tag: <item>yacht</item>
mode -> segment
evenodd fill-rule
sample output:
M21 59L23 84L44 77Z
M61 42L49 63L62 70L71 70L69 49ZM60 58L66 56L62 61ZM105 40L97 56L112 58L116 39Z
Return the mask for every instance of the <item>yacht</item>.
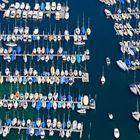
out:
M106 81L104 74L104 66L103 68L102 75L101 80L100 80L102 85L104 85Z
M136 84L130 84L129 87L130 91L136 95L137 95L138 91L137 93L137 88Z
M111 121L113 118L113 114L112 113L108 113L108 116Z
M7 3L9 3L9 0L2 0L2 2Z
M18 45L14 42L8 42L4 44L9 47L14 47Z
M124 71L128 71L128 67L127 66L122 60L120 60L116 61L116 62L119 68L123 70Z
M140 118L139 105L138 99L137 97L137 110L133 112L132 111L132 116L137 122L138 120L139 122Z
M111 64L111 61L109 57L107 57L106 60L106 64L109 65Z
M140 123L139 121L138 128L140 132Z
M86 114L86 109L81 109L76 111L79 113L82 114Z
M115 138L119 138L120 137L120 133L118 128L114 128L114 136Z

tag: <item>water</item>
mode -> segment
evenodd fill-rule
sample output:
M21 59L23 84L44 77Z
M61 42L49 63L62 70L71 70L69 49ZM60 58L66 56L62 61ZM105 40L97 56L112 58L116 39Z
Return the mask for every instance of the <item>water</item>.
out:
M115 34L115 32L113 29L113 24L112 20L107 20L105 16L103 11L105 6L96 0L83 0L69 1L70 11L70 18L68 22L60 21L62 22L56 22L53 20L44 19L42 23L35 21L34 22L30 21L27 23L31 28L36 27L39 25L41 29L47 28L49 30L51 23L53 28L56 23L58 28L62 28L68 25L69 30L73 31L77 23L77 16L81 17L80 18L80 22L82 23L82 16L84 12L85 17L89 17L92 30L92 34L87 42L87 48L89 48L91 52L91 60L87 64L87 69L90 75L90 83L85 85L77 83L70 89L72 94L75 95L79 93L78 88L81 93L90 94L93 98L96 93L96 98L97 106L96 111L91 112L89 111L86 116L80 115L75 112L71 112L70 115L71 120L77 119L79 122L84 121L84 130L82 140L86 140L90 132L91 140L103 140L101 139L109 140L113 140L113 129L117 126L120 130L121 135L120 140L137 140L140 138L140 134L137 127L138 123L134 121L130 113L136 109L136 98L129 92L128 85L133 82L133 72L124 73L117 68L115 61L121 56L118 43L119 39ZM49 116L54 117L59 117L62 121L64 114L66 120L68 116L68 111L64 112L63 110L49 112ZM20 136L17 132L12 130L10 134L4 140L12 140L10 139L19 140L22 135L24 140L26 137L22 131ZM24 111L25 118L29 118L34 119L38 116L37 112L31 108L27 109L29 110ZM103 65L105 69L106 84L102 87L100 83L100 78L102 73L102 69ZM24 115L22 110L15 110L7 113L7 116L19 115L20 117ZM1 96L4 94L9 92L8 85L4 84L5 85L0 86L0 90ZM111 64L108 68L105 63L105 59L108 55L111 59ZM60 139L57 134L53 137L49 137L47 133L45 139L53 140L58 139ZM112 112L114 116L113 121L108 120L107 112ZM27 87L27 90L33 89L38 91L41 90L40 86L33 86L31 87ZM49 87L44 85L43 85L42 89L45 95L48 93ZM44 114L45 119L48 117L48 112L42 110L40 113L40 117ZM72 134L71 140L80 139L78 134ZM29 137L28 140L35 140L40 139L37 137ZM1 21L3 27L9 21ZM20 90L24 91L26 87L21 86L23 87L19 87ZM15 24L13 20L10 20L11 25ZM0 112L6 112L5 109L0 109ZM139 72L137 72L137 80L139 80ZM3 119L6 115L2 113L1 116ZM16 64L12 62L13 70ZM13 86L13 90L16 91L16 86ZM41 66L45 64L41 64L38 66L41 70ZM65 92L67 91L68 87L65 86ZM3 62L2 67L6 66ZM92 125L90 130L90 121ZM17 20L18 24L21 22ZM34 46L31 43L30 46ZM64 86L61 88L64 89ZM2 136L0 139L3 139Z

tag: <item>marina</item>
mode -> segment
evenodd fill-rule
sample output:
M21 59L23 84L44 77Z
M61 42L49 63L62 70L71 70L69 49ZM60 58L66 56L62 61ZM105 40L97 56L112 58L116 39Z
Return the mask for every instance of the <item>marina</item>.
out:
M22 3L16 2L15 4L11 4L8 9L5 9L5 8L4 4L0 6L1 9L0 10L2 12L4 12L3 17L6 18L21 18L26 19L30 18L38 20L42 19L44 16L44 15L49 18L52 16L50 15L54 15L55 19L58 20L63 19L68 20L69 18L69 6L68 8L67 4L63 5L60 3L53 2L51 3L49 2L36 3L33 9L31 9L31 7L28 3L20 2Z
M91 110L96 109L96 104L94 99L89 99L89 97L85 95L85 96L82 97L79 95L76 100L72 100L75 99L69 94L68 96L59 94L55 92L53 96L51 92L50 94L49 92L48 97L47 96L43 96L43 94L33 93L30 94L26 92L24 96L22 92L21 96L19 92L16 92L15 96L13 93L12 95L11 93L10 98L6 99L6 94L3 99L0 99L0 107L3 107L8 109L9 110L13 108L15 108L15 109L19 107L20 108L27 109L28 105L31 104L32 104L32 108L34 108L38 111L42 108L49 110L52 108L55 110L58 108L59 109L66 109L78 110L77 112L80 113L83 109L87 110Z
M47 124L48 128L46 127L46 123L43 121L42 123L40 118L38 118L36 122L32 121L32 123L30 119L29 119L26 121L19 123L17 127L16 125L17 121L17 118L13 118L13 120L9 119L6 120L6 125L4 126L0 126L3 137L6 137L12 128L13 129L17 129L19 134L21 130L26 130L26 134L31 136L35 135L36 136L40 136L43 140L45 136L45 131L49 131L49 136L53 136L54 134L54 132L59 132L60 137L62 137L62 138L66 135L67 138L71 136L71 133L76 132L76 133L80 133L80 139L82 136L83 127L82 123L77 123L77 121L72 121L74 122L69 121L66 123L67 122L60 123L62 122L57 122L57 119L53 119L56 120L52 122L49 118L47 121ZM27 125L26 123L27 121ZM67 125L68 123L68 127ZM2 130L3 128L3 132Z
M49 131L49 136L53 136L55 132L58 132L61 138L70 138L72 133L79 133L81 140L83 133L83 129L84 125L76 120L70 121L70 116L68 116L68 121L65 123L65 117L63 118L63 122L58 121L53 114L54 119L50 119L49 112L59 110L57 109L67 110L69 115L70 111L76 111L77 114L87 114L87 110L95 110L96 108L95 100L86 95L80 95L76 97L64 92L64 96L60 93L54 92L55 93L48 92L46 96L42 91L42 86L46 83L46 88L55 85L55 86L64 85L71 86L79 80L83 83L89 83L89 74L86 67L86 61L90 59L90 50L86 47L86 43L91 33L90 23L88 17L88 25L86 28L85 24L84 13L83 16L82 27L79 23L79 17L77 20L77 26L71 34L70 30L66 29L62 32L60 28L58 32L56 25L53 31L51 25L48 33L45 28L41 31L38 25L31 30L29 20L39 20L40 23L44 21L45 17L49 18L50 21L53 16L57 21L62 19L67 20L69 19L69 8L67 0L64 4L53 2L35 2L33 7L30 3L22 2L17 2L13 3L4 0L2 4L0 4L0 12L2 13L4 21L8 21L7 30L1 22L0 33L0 58L4 61L2 66L1 64L0 81L2 87L5 84L18 87L14 96L11 88L9 98L5 93L3 98L0 99L0 109L6 109L6 116L5 123L2 119L0 122L0 136L7 137L11 130L18 130L18 135L22 130L26 131L26 136L40 137L43 140L46 136L46 131ZM23 108L22 113L31 108L37 111L38 118L34 122L33 119L21 120L19 118L19 113ZM19 92L19 89L23 86L30 87L30 91ZM39 93L33 92L31 86L35 86L39 85ZM67 43L72 42L72 51L69 45L64 46L63 43ZM45 110L48 115L48 118L45 123L44 116ZM13 119L10 119L9 115L10 111L13 111ZM48 66L45 67L46 64L40 65L43 61L48 62ZM10 24L10 20L15 22L12 27ZM13 65L16 65L13 72ZM19 63L23 61L23 66ZM32 49L27 46L31 45ZM44 109L43 114L40 112ZM16 117L15 111L18 113ZM56 48L55 43L58 43ZM3 71L3 66L6 69ZM43 122L41 119L43 115ZM40 47L40 41L42 44ZM24 41L25 45L22 44Z
M47 0L49 1L39 0L32 1L24 0L2 0L0 4L0 95L0 139L11 140L36 140L41 139L60 140L64 139L75 140L95 140L93 139L102 140L102 139L109 140L115 139L126 140L139 140L140 136L140 119L139 104L140 86L139 82L140 74L140 47L139 37L140 33L140 0L99 0L95 1L89 0L86 1L82 0L73 1L67 0Z

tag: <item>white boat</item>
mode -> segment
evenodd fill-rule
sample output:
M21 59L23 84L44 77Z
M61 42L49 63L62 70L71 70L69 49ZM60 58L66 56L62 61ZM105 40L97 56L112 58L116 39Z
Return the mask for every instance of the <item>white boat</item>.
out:
M40 135L41 139L44 139L45 137L45 131L43 130L41 130Z
M4 44L9 47L14 47L18 45L14 42L8 42Z
M2 2L7 3L9 3L9 0L2 0Z
M110 11L107 9L104 10L104 11L107 17L112 16L111 11Z
M84 96L82 100L84 106L87 106L89 103L89 97L88 96Z
M54 11L55 11L57 7L56 2L52 2L51 6L51 10Z
M46 2L46 8L45 6L46 11L49 11L51 8L50 2Z
M10 130L8 126L6 126L3 130L3 137L5 137L9 134Z
M139 106L138 97L137 99L137 107L136 111L132 112L132 117L137 121L139 121L140 119Z
M113 118L113 114L112 113L108 113L108 116L111 121Z
M136 95L137 95L138 91L137 93L137 89L135 84L130 84L129 87L130 91Z
M104 68L103 66L102 77L101 75L101 80L100 80L102 85L104 85L106 81L104 74Z
M109 57L107 57L106 60L106 64L109 65L111 64L111 61Z
M139 121L138 128L140 132L140 123Z
M106 80L104 75L102 75L101 80L101 84L105 84Z
M86 114L86 109L81 109L76 111L79 113L82 114Z
M119 138L120 137L120 133L118 128L114 128L114 136L115 138Z
M119 68L123 70L124 71L128 71L128 67L127 66L122 60L120 60L116 61L116 62Z

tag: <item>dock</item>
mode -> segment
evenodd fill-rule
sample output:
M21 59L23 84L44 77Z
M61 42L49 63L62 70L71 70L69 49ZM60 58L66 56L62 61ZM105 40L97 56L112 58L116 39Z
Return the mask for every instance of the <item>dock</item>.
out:
M0 38L1 38L5 36L7 37L8 36L12 36L10 37L15 36L17 38L24 37L22 38L30 36L32 37L36 36L34 37L48 37L48 41L50 36L51 37L52 37L53 40L55 35L56 38L61 37L69 36L70 38L74 38L75 35L78 36L84 37L88 35L84 34L86 35L78 34L80 35L76 34L71 34L67 35L61 34L44 34L46 33L42 34L13 34L15 33L9 34L4 34L6 33L2 34L4 33L0 34Z
M65 18L65 14L68 13L67 7L64 6L63 5L59 11L58 10L54 10L54 11L50 9L51 10L46 11L48 10L39 10L41 9L35 10L36 9L32 10L31 9L27 10L23 9L24 10L20 9L16 9L14 8L2 9L1 7L0 12L4 12L4 13L3 17L6 18L17 18L22 19L20 18L27 19L31 19L40 20L44 18L46 14L46 17L50 18L52 14L53 15L56 15L56 13L59 13L59 17L56 18L56 20L64 19L68 20ZM11 12L15 11L15 15L11 17L10 15L8 16L5 15L5 12L8 10L10 10L10 12L13 11ZM33 13L32 16L31 14L29 18L28 14L30 12L34 13L33 12L36 14L36 18L33 17ZM21 12L21 16L18 15L17 17L17 11L20 11ZM23 12L27 12L25 18L23 15L22 17L23 13Z
M127 41L123 41L118 43L121 45L119 46L127 48L129 47L132 48L139 48L140 46L138 45L134 45L128 46L127 44L127 47L124 43ZM130 42L130 41L129 40L129 42Z
M128 67L128 70L135 70L140 69L140 66L132 66Z
M49 127L51 128L47 128L39 127L41 128L35 127L22 127L21 125L17 127L18 126L8 126L4 125L6 126L1 125L0 128L3 128L8 127L10 129L20 130L18 132L20 135L20 131L23 130L29 129L32 128L35 130L39 130L50 131L52 130L58 132L64 131L65 132L70 131L72 133L80 133L80 138L82 138L83 130L83 124L81 124L81 129L79 130L75 129L77 130L70 128L71 129L67 129L59 128L61 129L55 128L53 128Z
M9 83L10 81L10 77L17 78L17 79L25 77L27 80L28 78L28 77L32 78L37 77L35 78L42 77L40 78L45 77L43 78L49 77L49 79L52 77L56 78L60 78L59 79L63 77L66 78L71 79L69 78L76 79L81 79L83 83L85 83L89 82L89 74L87 73L83 73L83 75L81 76L58 76L54 75L50 76L40 76L42 75L38 76L40 75L32 76L33 75L29 76L29 75L27 76L19 75L15 76L17 75L0 75L0 78L9 78ZM27 81L28 83L28 80ZM46 83L46 80L45 81ZM55 83L55 80L54 81Z
M19 102L24 102L25 100L28 104L31 103L35 102L36 103L40 101L42 101L46 103L50 102L53 103L54 103L54 102L58 104L59 102L69 104L67 103L78 105L76 104L80 104L80 108L78 109L87 109L87 110L91 109L90 106L91 105L84 105L83 103L83 99L81 96L81 101L73 101L75 100L66 101L62 100L60 101L52 99L51 100L37 99L38 100L33 99L31 100L27 99L27 100L23 98L24 99L10 99L8 98L7 100L5 95L3 99L0 99L2 101L13 102L13 104L16 100L19 104ZM97 108L95 107L95 105L93 109Z
M24 57L25 56L30 57L34 57L41 56L39 57L48 56L59 57L68 56L73 57L71 56L76 56L77 55L81 57L85 55L83 54L53 54L47 53L49 54L45 53L42 53L38 54L40 53L34 54L35 53L29 54L30 53L17 54L18 53L13 54L5 53L7 54L2 53L4 54L0 54L0 57L4 56L8 56L6 55L10 56L15 55L13 56L20 57Z

